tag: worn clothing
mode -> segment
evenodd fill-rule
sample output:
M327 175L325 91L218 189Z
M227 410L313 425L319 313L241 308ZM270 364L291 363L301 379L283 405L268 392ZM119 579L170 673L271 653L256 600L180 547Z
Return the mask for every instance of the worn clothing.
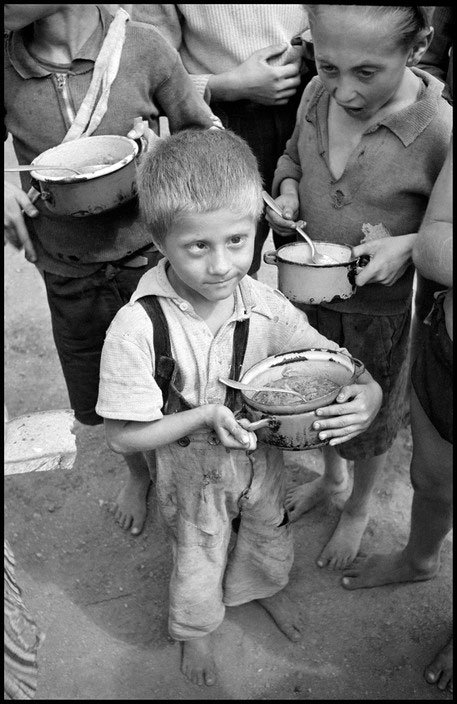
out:
M15 560L14 555L8 542L4 539L4 695L6 700L30 700L34 699L37 687L38 672L37 653L44 639L44 635L40 630L23 602L21 589L17 582L15 571Z
M381 408L370 426L361 434L334 448L339 455L348 460L362 460L383 454L390 449L406 415L405 396L409 373L409 362L406 353L411 317L409 308L403 313L397 315L381 316L364 315L355 313L342 313L319 306L299 305L307 313L310 324L322 334L349 349L354 357L361 360L382 389L383 395Z
M101 424L103 420L95 411L98 393L101 354L106 332L117 311L128 302L140 279L147 270L156 264L161 255L154 251L143 251L144 264L139 267L130 268L128 259L105 264L95 272L85 277L65 277L44 271L44 277L51 318L53 335L67 387L71 406L78 421L87 425Z
M27 39L30 28L9 33L5 40L4 83L5 128L13 137L13 145L20 164L29 164L37 155L62 141L90 85L95 61L113 18L105 8L99 5L100 23L69 66L42 64L27 50ZM165 114L169 121L171 133L187 127L210 128L213 124L211 111L193 87L177 53L152 26L129 21L126 27L126 34L118 73L111 87L107 111L94 135L111 134L126 135L131 128L135 117L142 116L156 133L159 114ZM151 243L151 236L139 219L136 199L112 211L93 216L78 218L53 216L40 199L35 204L41 214L35 219L26 218L27 226L38 257L37 267L48 272L67 277L81 277L91 274L108 262L116 261ZM29 173L21 175L23 189L28 191L31 182Z
M308 27L307 13L303 5L293 4L209 4L185 5L157 4L141 5L135 4L132 11L134 19L153 24L179 52L184 65L197 89L209 103L213 113L219 117L223 125L245 139L257 158L265 189L270 192L276 165L293 130L298 106L304 88L315 73L314 63L303 60L301 48L290 45L290 39ZM267 60L271 67L294 63L300 70L301 84L286 105L264 105L248 99L232 101L222 101L212 97L208 82L210 75L229 71L240 65L255 52L271 45L288 43L284 53ZM257 226L253 259L249 274L256 273L260 269L262 249L269 232L269 225L263 216ZM294 240L272 235L277 247Z
M286 487L282 453L276 448L261 444L249 457L244 451L226 451L213 432L202 430L156 449L157 469L157 494L161 512L171 532L173 551L173 569L170 586L169 631L174 638L186 640L204 635L216 629L223 619L225 604L234 605L273 595L287 583L293 557L292 537L283 505ZM148 422L162 418L163 396L155 380L155 360L152 322L138 299L151 295L158 296L168 324L172 354L178 369L174 383L190 406L225 402L226 388L218 379L229 374L232 361L234 327L237 321L250 318L250 329L241 373L268 355L305 347L341 348L312 329L304 315L281 294L247 276L240 283L236 291L234 313L214 336L191 304L177 295L166 277L167 260L163 259L143 277L129 303L117 313L108 331L102 354L99 399L95 410L105 418ZM229 551L232 521L239 518L239 528L233 548Z
M424 338L422 346L414 363L411 373L412 384L421 405L427 416L442 438L448 442L453 443L453 343L446 329L443 305L445 291L436 295L435 303L424 328Z
M318 76L313 78L304 92L297 116L296 128L277 167L272 191L277 197L280 182L286 178L293 178L299 183L300 218L307 222L307 231L313 240L346 243L355 247L363 237L362 225L383 223L394 236L417 232L423 217L432 188L444 162L452 130L452 108L441 96L443 84L428 73L415 69L411 69L422 81L421 91L415 103L396 113L389 115L366 131L359 144L350 157L342 176L336 180L329 169L327 117L330 97ZM409 305L414 269L411 265L393 286L372 283L358 288L355 295L348 299L322 304L324 307L341 312L371 315L398 315L404 313Z
M183 64L197 89L210 102L211 96L207 83L210 76L232 70L242 63L257 50L276 44L289 44L284 53L269 59L270 66L279 66L291 63L302 66L301 49L290 44L290 40L308 27L308 18L305 8L298 4L135 4L132 7L132 16L135 21L153 24L160 32L180 53Z
M236 320L250 317L250 332L243 367L243 373L260 360L276 353L309 347L340 349L339 345L320 334L309 325L305 315L294 306L279 292L246 276L237 288L234 313L214 337L206 324L195 312L191 304L177 295L168 280L166 273L167 260L163 259L143 276L129 302L116 315L107 333L102 355L99 396L96 409L99 414L106 418L142 421L148 422L162 417L162 395L154 379L154 367L155 359L151 321L137 299L147 295L158 295L169 327L172 353L180 372L182 395L194 406L212 403L224 403L226 387L217 379L228 376L231 364L233 331Z

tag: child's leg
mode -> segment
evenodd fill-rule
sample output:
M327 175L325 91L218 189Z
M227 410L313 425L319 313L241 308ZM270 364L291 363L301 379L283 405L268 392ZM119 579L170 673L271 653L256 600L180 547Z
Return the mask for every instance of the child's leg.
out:
M148 465L143 453L135 453L124 456L129 471L126 485L122 488L110 510L114 515L116 522L125 530L130 529L131 535L139 535L143 528L147 512L147 497L151 481Z
M322 475L314 480L290 489L286 492L285 506L288 512L289 518L292 522L297 520L302 514L310 510L315 506L327 498L345 491L348 485L347 461L342 458L329 446L324 446L322 449L324 460L324 471Z
M297 608L282 589L286 586L293 561L293 540L290 525L284 507L286 481L282 454L274 448L258 449L251 459L253 466L253 479L249 491L242 499L240 519L236 542L229 556L224 581L224 604L234 606L256 600L271 616L280 630L291 640L296 642L300 637L300 620Z
M345 504L337 526L331 538L318 558L317 563L319 567L328 566L333 569L342 569L351 563L357 555L362 537L369 519L369 504L375 482L385 465L387 453L367 459L354 461L353 476L353 487L352 492Z
M452 499L453 457L452 444L442 439L428 418L418 400L413 388L411 394L411 422L413 442L413 453L411 465L411 478L414 489L411 517L410 537L406 546L403 550L389 554L375 554L364 560L360 559L349 569L345 570L342 585L349 589L379 586L385 584L408 581L417 581L429 579L435 576L439 568L439 556L442 543L452 526Z

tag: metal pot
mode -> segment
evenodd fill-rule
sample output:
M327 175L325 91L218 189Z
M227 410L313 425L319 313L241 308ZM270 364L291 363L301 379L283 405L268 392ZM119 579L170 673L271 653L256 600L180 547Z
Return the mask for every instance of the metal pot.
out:
M102 168L79 175L65 176L59 171L32 171L32 184L39 192L48 210L52 213L59 216L85 217L111 210L127 202L136 196L136 161L142 149L142 141L116 135L102 135L87 137L63 143L42 153L32 161L32 165L47 164L87 169L92 165L107 164Z
M252 422L257 423L255 430L259 441L286 450L294 450L298 451L311 449L327 444L329 440L321 441L318 436L319 431L311 428L316 419L315 409L332 404L342 387L354 383L364 370L362 362L342 352L319 348L310 348L271 356L257 363L244 374L240 381L260 387L269 382L276 382L291 373L310 377L323 376L334 381L337 385L333 391L306 403L300 402L288 405L264 405L253 399L255 392L251 391L241 392L243 403L241 414Z
M297 242L281 246L278 250L266 252L263 257L264 261L268 264L272 264L278 266L278 288L289 300L309 304L318 304L322 302L330 302L335 299L347 299L354 295L356 290L355 277L358 268L366 265L370 258L366 255L354 258L350 246L324 242L318 242L319 252L335 259L338 263L319 265L312 263L310 248L306 242Z

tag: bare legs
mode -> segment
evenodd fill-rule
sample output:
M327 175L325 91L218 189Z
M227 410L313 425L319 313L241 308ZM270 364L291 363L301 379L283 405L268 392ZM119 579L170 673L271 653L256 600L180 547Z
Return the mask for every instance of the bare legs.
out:
M322 567L326 566L332 569L341 569L349 565L356 558L369 517L369 504L374 484L386 461L387 452L379 456L354 462L353 488L350 496L346 502L337 526L330 540L321 553L317 561L318 566ZM323 476L289 491L286 498L285 504L290 520L294 521L304 512L309 510L329 496L343 492L347 487L348 480L346 463L330 445L323 448L325 468Z
M427 580L435 576L439 569L441 547L445 537L452 527L452 494L453 460L452 444L442 439L424 412L412 387L411 392L411 424L413 440L413 454L411 464L411 476L414 492L411 515L410 535L407 544L403 550L389 554L376 554L364 559L357 559L349 569L344 570L342 584L347 589L374 587L392 583ZM424 674L426 681L432 684L436 683L439 689L452 691L452 638L437 654L431 664L426 667Z
M116 521L122 529L126 530L130 529L131 535L139 535L143 528L147 512L147 497L149 488L151 481L150 469L143 453L133 453L135 454L123 455L129 470L126 486L121 489L111 510L114 515ZM151 466L151 475L154 468L154 457L153 453L148 453Z

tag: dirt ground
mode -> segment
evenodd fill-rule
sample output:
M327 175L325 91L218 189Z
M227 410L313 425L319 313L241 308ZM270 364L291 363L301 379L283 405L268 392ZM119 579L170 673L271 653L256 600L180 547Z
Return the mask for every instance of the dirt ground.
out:
M102 427L77 430L77 459L72 470L13 476L5 481L5 534L15 552L18 577L26 603L46 637L39 654L39 677L37 695L38 700L231 700L423 700L452 699L424 681L423 668L447 638L451 614L452 539L445 540L440 575L432 581L349 592L340 587L340 573L318 568L314 562L337 522L339 510L337 505L321 505L294 523L296 556L288 590L304 619L303 640L295 645L280 633L264 611L255 603L229 609L218 635L219 682L212 688L193 686L179 671L180 648L166 636L167 588L171 559L166 535L158 519L153 495L149 499L149 514L143 534L134 538L116 525L106 507L125 481L124 461L106 448ZM67 393L54 345L43 283L35 268L9 246L5 250L5 401L11 418L28 412L69 407ZM408 428L401 430L390 454L386 472L375 489L372 516L361 546L365 552L388 552L403 545L407 539L412 492L409 480L411 437ZM319 450L286 454L290 485L305 482L323 470ZM261 279L274 284L275 267L262 265Z

